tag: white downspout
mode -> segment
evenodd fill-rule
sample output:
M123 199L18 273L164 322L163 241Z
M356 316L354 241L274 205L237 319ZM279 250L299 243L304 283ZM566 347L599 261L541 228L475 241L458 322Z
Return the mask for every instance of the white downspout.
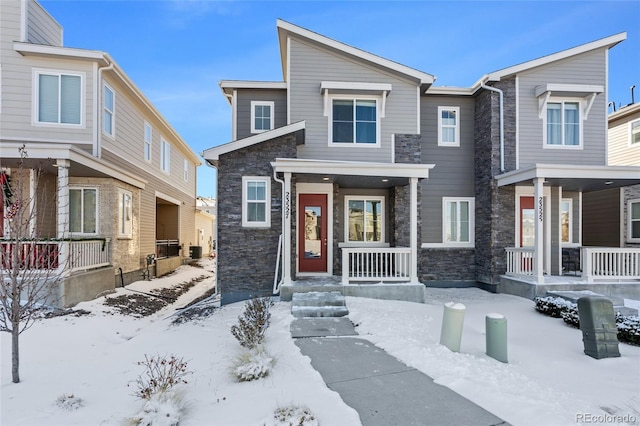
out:
M285 216L284 211L286 207L286 202L285 181L278 178L277 173L274 166L273 179L277 182L281 184L282 191L281 220L281 232L279 240L279 251L282 250L281 255L283 259L281 263L281 278L279 282L277 282L277 269L274 279L274 286L273 290L275 295L276 290L279 289L284 280L285 270L286 266L284 260L284 239L285 223L286 219Z
M100 143L101 135L101 114L102 92L101 87L102 79L102 75L103 71L112 70L114 69L114 63L112 62L107 66L99 68L98 69L96 81L96 87L94 99L96 99L94 135L95 139L93 155L99 158L101 155L101 147Z
M503 91L500 89L485 85L485 81L481 81L481 87L488 90L499 93L499 110L500 132L500 169L501 173L505 173L504 156L504 110Z

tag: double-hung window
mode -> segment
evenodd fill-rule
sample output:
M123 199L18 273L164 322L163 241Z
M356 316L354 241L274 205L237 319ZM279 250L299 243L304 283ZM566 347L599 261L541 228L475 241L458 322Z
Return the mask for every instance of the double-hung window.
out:
M168 174L170 171L170 159L171 145L165 140L161 138L161 143L160 162L161 170Z
M35 122L40 123L48 123L70 125L82 125L83 114L82 113L82 75L49 71L37 71L35 74L35 80L34 84L35 88Z
M375 145L379 143L379 127L378 100L374 98L351 99L333 98L331 112L331 128L330 142L333 144L342 144Z
M348 228L345 231L345 242L384 243L384 197L365 197L349 196L345 198L345 211L346 215L345 222Z
M274 101L251 101L251 133L259 133L274 129Z
M131 192L122 189L118 189L118 237L123 238L131 238L133 233L133 200Z
M640 119L630 122L629 127L630 125L630 137L629 144L632 145L636 144L640 144Z
M459 246L474 246L474 198L458 197L443 197L443 243L448 245Z
M460 111L459 107L452 107L440 106L438 109L438 146L460 146L460 123L459 119L460 115Z
M270 177L250 176L244 176L242 179L242 198L243 202L242 211L242 225L245 227L270 227Z
M145 122L144 125L144 158L147 162L151 162L152 156L152 128L149 123Z
M627 210L628 208L628 238L629 242L640 242L640 199L634 199L628 201Z
M110 87L105 84L103 94L103 128L104 132L110 136L114 136L115 132L115 95L113 91Z
M581 146L581 124L580 101L561 101L549 100L547 104L546 115L546 145L552 147L574 147Z
M69 187L69 229L71 233L82 234L97 234L98 219L97 210L98 188Z

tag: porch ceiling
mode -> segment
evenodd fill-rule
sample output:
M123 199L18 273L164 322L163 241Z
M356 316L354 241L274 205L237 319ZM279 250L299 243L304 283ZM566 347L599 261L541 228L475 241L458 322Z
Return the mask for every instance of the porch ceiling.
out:
M558 165L535 164L521 169L505 173L496 177L499 186L504 186L531 183L534 178L544 178L546 186L560 186L567 191L574 191L589 192L640 184L640 166L592 166Z

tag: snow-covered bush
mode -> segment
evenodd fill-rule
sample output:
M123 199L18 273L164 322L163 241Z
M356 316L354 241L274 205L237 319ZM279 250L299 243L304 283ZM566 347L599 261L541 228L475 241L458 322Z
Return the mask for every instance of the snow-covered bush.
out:
M130 426L178 426L185 414L186 410L186 403L181 393L171 390L154 394L147 400L138 414L128 420L127 424Z
M250 381L259 379L265 377L269 374L274 363L274 359L264 350L253 349L251 350L243 350L237 357L233 366L232 373L239 381Z
M309 408L302 406L290 406L286 407L280 407L274 411L273 417L265 426L317 426L318 422Z
M77 397L73 394L62 394L55 400L55 405L65 410L70 411L76 410L84 406L84 399Z
M145 371L139 376L135 382L137 389L135 396L145 400L151 400L154 395L164 394L178 384L187 384L185 377L193 372L187 370L187 362L182 359L172 355L168 357L159 355L151 356L145 354L145 360L137 363L145 367Z
M255 297L247 302L242 316L238 317L238 324L231 327L231 332L238 341L242 347L249 349L254 349L264 341L265 334L268 327L271 314L269 310L272 303L270 297Z
M561 313L562 318L565 323L571 326L576 328L580 328L579 315L577 305L572 304L572 306Z
M535 309L539 312L546 315L553 317L558 318L562 317L562 313L573 307L577 305L562 298L549 296L546 297L537 297L534 299L535 305Z
M640 316L624 316L616 312L616 320L618 331L617 337L620 342L624 342L635 345L640 345Z

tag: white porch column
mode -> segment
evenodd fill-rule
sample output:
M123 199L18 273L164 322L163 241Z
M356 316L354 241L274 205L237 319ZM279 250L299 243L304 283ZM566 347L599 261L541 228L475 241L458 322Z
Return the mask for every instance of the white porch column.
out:
M535 249L534 258L535 262L534 267L534 276L537 283L544 283L544 231L544 178L535 178L533 182L534 184L535 222Z
M284 183L283 205L282 204L284 222L283 237L283 285L291 285L291 179L292 173L288 172L284 172Z
M418 268L417 264L418 260L417 246L418 244L418 229L417 224L418 220L417 195L417 186L418 178L412 177L410 180L410 243L411 255L410 266L411 264L410 279L411 283L418 283L418 276L417 272Z
M69 160L56 159L57 175L57 238L62 239L68 237L69 230L70 212L69 204L70 200L69 193L69 170L70 164ZM59 245L58 260L59 268L68 268L69 252L69 244L62 241Z

